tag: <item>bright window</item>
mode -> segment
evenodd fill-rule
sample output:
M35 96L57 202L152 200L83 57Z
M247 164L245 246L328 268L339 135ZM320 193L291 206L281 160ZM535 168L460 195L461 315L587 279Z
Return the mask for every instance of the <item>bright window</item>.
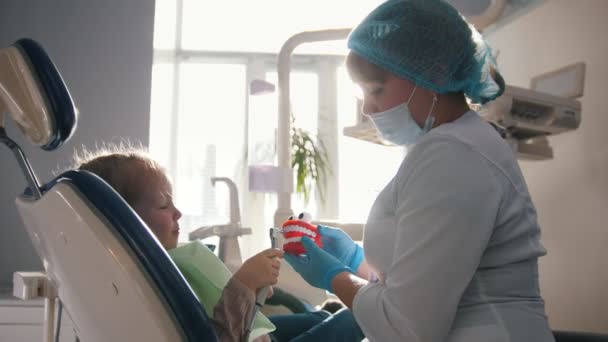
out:
M276 195L250 193L247 188L247 166L260 163L276 165L277 93L255 96L248 95L248 84L253 79L265 79L276 84L276 62L278 50L288 37L304 30L350 27L381 0L361 0L354 7L352 1L337 1L312 0L304 2L283 0L210 2L193 0L157 0L154 39L155 54L153 67L150 139L150 150L167 168L173 180L177 207L183 212L181 241L187 240L189 231L204 226L229 223L229 192L224 184L211 185L210 177L229 177L236 183L239 191L242 224L255 230L241 246L245 258L269 244L265 227L271 227L276 206ZM352 222L363 222L377 194L393 175L403 156L402 149L375 145L343 136L341 128L355 124L356 112L353 88L343 68L344 40L329 44L307 44L297 48L292 59L291 82L291 103L296 126L323 138L333 161L333 175L327 185L332 194L324 204L318 201L314 188L311 202L305 205L300 196L292 196L293 211L307 210L320 219L340 219Z
M184 63L179 68L180 75L177 123L176 155L173 173L175 181L174 190L177 201L183 214L183 226L188 227L213 224L224 224L229 214L229 200L227 186L218 183L215 187L211 185L210 177L227 177L234 179L240 176L241 163L244 158L245 114L245 66L236 64Z
M285 41L294 34L305 31L338 28L348 28L354 25L377 4L382 1L376 0L357 0L356 4L351 0L261 0L257 1L243 0L202 1L198 0L184 0L183 33L182 47L187 50L255 52L277 53ZM329 48L331 53L345 53L343 42L316 44L307 48L306 51L327 53Z
M291 88L292 98L291 102L294 119L293 124L297 127L305 130L315 135L318 130L319 96L319 78L317 72L296 72L291 74ZM303 196L292 196L292 208L296 214L300 211L305 210L313 215L317 216L317 205L316 201L312 200L308 203L305 202ZM269 72L266 79L275 84L278 84L278 74L275 72ZM313 199L317 196L314 187L309 197ZM275 93L273 97L273 103L278 103L278 95ZM277 106L273 106L275 113L278 111ZM271 208L272 211L277 208Z
M340 171L339 182L340 197L339 208L340 218L352 222L365 222L370 209L377 195L395 174L404 156L404 149L400 147L378 145L339 134L339 167ZM340 67L338 73L338 127L353 126L356 122L356 111L355 90L344 67Z

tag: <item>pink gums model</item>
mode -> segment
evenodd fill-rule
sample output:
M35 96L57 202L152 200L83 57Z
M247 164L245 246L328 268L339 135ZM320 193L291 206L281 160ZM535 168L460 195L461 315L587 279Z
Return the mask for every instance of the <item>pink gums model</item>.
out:
M307 214L300 214L297 219L290 219L283 223L282 228L282 233L285 239L283 246L283 250L287 253L298 255L307 253L301 243L301 239L303 236L307 236L313 240L320 247L322 247L321 237L317 230L317 226L310 223L310 221L306 219Z

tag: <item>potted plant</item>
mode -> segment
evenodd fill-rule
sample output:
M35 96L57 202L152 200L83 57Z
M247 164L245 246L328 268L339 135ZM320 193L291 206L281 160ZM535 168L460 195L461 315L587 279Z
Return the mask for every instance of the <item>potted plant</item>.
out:
M296 193L303 195L306 204L309 200L313 184L316 185L322 202L325 200L325 181L327 176L331 174L331 167L323 141L319 138L316 142L312 135L304 130L295 126L295 118L292 112L291 117L291 141L292 155L291 166L294 170L296 175ZM250 95L261 95L275 92L275 85L264 80L255 79L250 82Z
M316 185L322 202L325 202L325 181L327 176L331 174L331 167L325 146L321 139L315 141L311 135L305 129L297 128L294 124L294 119L292 115L291 136L292 159L291 164L296 176L296 193L302 194L307 204L310 198L312 184Z

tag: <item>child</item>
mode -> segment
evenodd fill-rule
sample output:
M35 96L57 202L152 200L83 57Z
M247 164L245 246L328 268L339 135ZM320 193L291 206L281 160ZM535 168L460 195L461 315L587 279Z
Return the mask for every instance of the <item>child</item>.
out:
M180 227L178 221L182 214L173 203L171 183L160 165L141 149L121 145L102 148L95 152L86 152L81 156L75 156L76 168L94 173L103 179L118 192L148 226L166 250L176 249ZM229 280L224 288L211 316L211 320L217 335L221 341L243 341L247 330L246 323L251 321L256 293L262 288L276 284L281 262L277 259L284 257L281 250L271 248L257 254L245 261ZM324 311L320 312L273 317L273 321L277 326L277 331L272 339L276 341L290 340L299 341L338 340L342 341L353 340L360 341L363 337L361 332L349 311L345 310L333 316ZM269 341L271 336L264 335L256 340ZM192 287L192 280L186 277ZM340 332L340 337L335 332Z

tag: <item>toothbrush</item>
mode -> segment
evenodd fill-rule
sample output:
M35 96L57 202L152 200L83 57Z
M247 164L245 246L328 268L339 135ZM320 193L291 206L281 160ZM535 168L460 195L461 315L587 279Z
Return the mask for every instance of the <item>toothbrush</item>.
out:
M245 337L244 342L246 342L249 340L249 336L253 328L253 323L254 325L256 315L264 304L267 297L268 293L270 287L266 287L261 289L257 295L255 303L254 308L253 307L254 312L249 323ZM277 245L276 237L279 232L280 234L281 229L273 228L269 228L269 235L271 243L271 247L276 249Z
M257 309L258 310L264 305L269 289L269 287L264 287L266 288L261 289L258 294L256 299L256 303ZM271 248L276 248L276 239L279 229L273 228L269 228L269 235L271 243Z

